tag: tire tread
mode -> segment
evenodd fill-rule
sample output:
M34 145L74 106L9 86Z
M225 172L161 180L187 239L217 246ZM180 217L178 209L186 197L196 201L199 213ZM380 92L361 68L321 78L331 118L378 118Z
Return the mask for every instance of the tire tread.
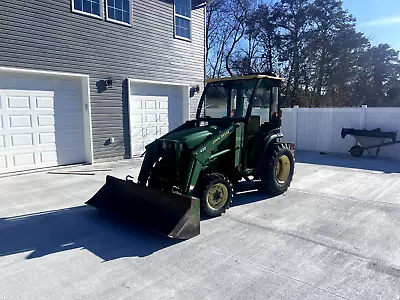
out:
M267 151L265 155L263 164L262 169L265 173L261 175L261 183L260 190L274 196L281 194L287 191L291 184L292 179L294 171L294 162L295 160L294 155L291 155L291 161L293 164L293 171L291 171L290 175L289 183L282 189L278 188L276 183L275 176L273 175L275 163L279 155L282 150L288 150L292 153L290 149L287 144L283 143L278 143L271 146L270 151Z
M223 214L229 209L231 204L233 200L234 191L232 182L229 179L229 178L224 175L220 173L212 173L204 176L202 181L197 192L198 195L200 199L201 212L210 217L212 217L219 216ZM230 189L231 197L229 197L228 201L223 208L222 212L212 216L209 214L207 209L205 205L205 200L206 192L210 187L210 186L216 179L221 179L227 182L228 184L228 189Z

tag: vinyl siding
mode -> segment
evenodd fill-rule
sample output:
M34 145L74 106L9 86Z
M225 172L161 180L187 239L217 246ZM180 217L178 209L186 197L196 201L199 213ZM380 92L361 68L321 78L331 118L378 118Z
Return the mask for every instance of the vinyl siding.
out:
M127 78L161 81L203 86L204 72L204 8L192 8L192 42L173 38L174 28L173 0L132 0L133 26L129 27L71 12L71 0L65 0L2 0L0 14L0 66L88 74L90 79L94 157L95 161L126 157L130 156L128 125L127 96ZM102 92L98 91L97 82L109 76L113 78L113 87ZM191 115L194 116L199 98L199 93L191 101ZM105 141L114 136L115 144L109 144Z

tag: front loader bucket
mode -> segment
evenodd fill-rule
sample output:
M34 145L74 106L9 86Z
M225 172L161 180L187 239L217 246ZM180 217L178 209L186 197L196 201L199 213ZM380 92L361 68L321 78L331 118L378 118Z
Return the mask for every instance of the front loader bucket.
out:
M129 180L122 180L111 176L107 176L105 185L89 200L85 204L107 212L114 214L141 224L150 229L157 232L170 237L180 239L188 239L199 235L200 231L200 214L199 201L197 198L176 194L169 194L155 189L140 185Z

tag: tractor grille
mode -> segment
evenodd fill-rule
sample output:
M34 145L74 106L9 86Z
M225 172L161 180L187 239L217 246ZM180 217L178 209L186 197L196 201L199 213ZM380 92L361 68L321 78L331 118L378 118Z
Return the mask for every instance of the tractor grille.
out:
M165 191L170 191L174 187L182 188L183 182L188 171L188 167L191 153L185 145L177 141L160 139L158 142L157 153L158 158L153 170L151 173L150 178L151 185L155 186Z
M161 189L165 191L170 191L173 186L177 186L179 181L179 170L177 165L178 161L164 157L158 162L157 162L150 176L151 185Z
M183 145L179 142L178 141L164 140L160 140L159 151L159 156L162 157L177 160L181 159L180 158L180 154L183 149Z

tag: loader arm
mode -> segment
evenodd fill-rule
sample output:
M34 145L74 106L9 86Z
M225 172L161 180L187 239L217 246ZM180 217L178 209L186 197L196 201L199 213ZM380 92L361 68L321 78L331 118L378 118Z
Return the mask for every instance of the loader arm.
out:
M206 166L214 160L221 156L231 152L235 152L235 164L239 164L241 152L240 141L237 137L241 135L243 125L239 123L234 123L224 130L222 132L214 134L208 138L202 143L192 152L189 169L183 188L183 193L193 196L193 192L197 184L201 172L204 166ZM218 150L218 147L225 141L233 135L235 136L235 143L224 149Z
M198 120L189 120L179 126L171 131L165 134L146 146L146 151L144 154L144 158L140 172L138 178L138 183L143 186L145 186L149 177L151 171L153 167L157 160L157 152L158 144L160 140L168 139L168 137L174 133L179 132L183 130L196 127L198 124Z

